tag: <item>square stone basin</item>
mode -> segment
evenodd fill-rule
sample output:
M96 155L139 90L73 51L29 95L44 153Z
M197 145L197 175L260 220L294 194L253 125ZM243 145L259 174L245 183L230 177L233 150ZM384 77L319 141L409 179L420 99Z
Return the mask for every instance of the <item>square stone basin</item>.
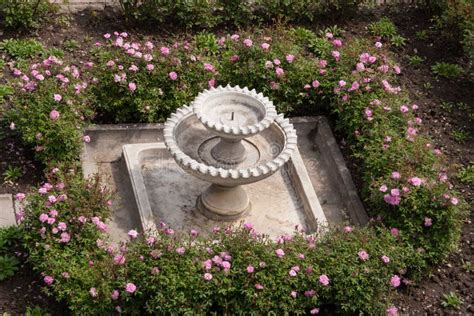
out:
M163 222L178 230L186 230L197 229L201 231L208 231L221 223L209 219L195 209L196 199L209 184L184 172L175 162L165 147L164 143L124 144L123 152L128 171L130 176L143 230L154 229L156 224ZM237 226L242 222L253 224L256 231L274 237L293 233L296 228L303 229L308 232L315 232L319 226L326 226L327 222L298 151L297 150L292 159L280 170L268 178L261 181L243 186L249 196L251 203L251 210L242 217L232 223Z

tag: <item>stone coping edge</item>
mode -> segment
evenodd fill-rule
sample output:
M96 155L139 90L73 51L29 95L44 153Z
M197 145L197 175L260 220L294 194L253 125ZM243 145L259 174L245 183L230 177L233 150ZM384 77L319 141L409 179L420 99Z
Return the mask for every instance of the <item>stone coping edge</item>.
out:
M335 185L337 186L339 193L345 202L348 213L353 223L360 226L364 226L369 222L369 218L359 197L358 192L353 181L342 154L339 148L326 118L321 116L322 117L318 117L317 132L315 138L315 142L320 151L326 153L320 157L322 157L323 161L330 172Z

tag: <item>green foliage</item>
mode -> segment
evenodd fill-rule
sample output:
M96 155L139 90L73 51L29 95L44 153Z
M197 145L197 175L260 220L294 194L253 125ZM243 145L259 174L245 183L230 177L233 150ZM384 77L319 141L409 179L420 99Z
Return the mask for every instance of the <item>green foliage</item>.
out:
M452 78L456 78L461 76L463 72L463 68L460 66L456 64L452 64L443 62L437 62L431 67L432 73L439 77Z
M428 34L427 30L420 30L422 31L417 31L415 34L415 38L421 40L426 40L428 38Z
M0 228L0 255L8 253L10 249L11 249L18 244L18 243L21 238L21 231L16 227L13 226L5 228Z
M0 42L0 50L4 51L13 58L18 59L25 59L35 57L45 52L45 47L41 43L34 39L7 39Z
M29 305L26 309L25 314L25 316L50 316L51 314L46 311L46 310L39 306L29 307Z
M467 166L458 172L456 176L462 183L471 184L473 184L474 182L474 164L471 163L469 166Z
M253 6L248 1L236 0L219 0L217 6L219 7L218 11L222 18L222 22L228 26L232 27L236 26L241 27L249 25L252 23L260 23L259 18L260 19L257 15L253 15Z
M217 38L213 33L201 32L196 35L195 38L196 47L203 52L203 54L209 55L208 54L214 55L218 53L219 49L219 47L217 43L218 39Z
M356 0L319 1L303 0L261 0L249 1L227 0L180 0L176 1L164 0L147 0L143 1L131 0L119 0L125 15L129 18L138 21L143 21L189 28L208 29L220 25L235 27L253 26L266 22L278 21L296 23L303 23L312 22L321 17L337 18L350 16L355 13L362 1Z
M388 39L392 38L392 37L397 35L397 29L394 23L387 17L383 17L383 18L376 22L374 22L370 23L368 27L370 32L375 36L379 36Z
M13 227L0 228L0 282L13 276L17 272L18 268L19 261L9 253L12 253L14 248L19 246L18 245L22 235L20 230L16 227L12 226Z
M456 130L451 131L451 135L455 141L461 144L463 144L467 142L470 138L470 133L467 131L460 129Z
M426 59L427 58L417 55L407 56L408 59L408 63L411 65L416 67L417 66L421 65Z
M7 85L0 84L0 101L5 97L13 94L14 93L14 89Z
M406 38L403 37L399 35L395 35L390 38L390 40L391 44L396 47L401 47L405 46L406 42Z
M320 38L321 37L326 37L326 34L329 33L333 34L334 37L342 37L345 31L343 29L336 25L332 25L334 26L331 26L319 31Z
M3 174L3 179L5 183L13 184L23 176L23 170L21 167L9 165Z
M69 40L64 41L63 46L66 50L71 52L79 48L80 46L79 42L78 41L73 39L69 39Z
M7 27L15 29L34 29L40 27L43 22L45 21L48 16L57 11L57 6L51 3L47 0L0 0L0 17L3 17Z
M463 302L462 298L456 293L452 291L451 290L448 294L444 294L442 299L441 302L442 307L449 309L458 309L462 306Z
M454 41L460 44L463 48L465 53L469 58L474 59L474 2L470 0L440 0L435 2L429 1L427 2L435 14L432 19L435 25L441 32L444 38L449 41Z
M4 256L0 256L0 282L5 280L15 275L16 271L18 270L18 266L19 262L18 261L15 257L7 255L2 255Z
M143 1L129 0L121 0L120 3L123 9L124 14L130 18L140 21L180 26L180 27L205 29L215 27L221 20L221 16L216 14L216 8L217 2L213 0L147 0Z

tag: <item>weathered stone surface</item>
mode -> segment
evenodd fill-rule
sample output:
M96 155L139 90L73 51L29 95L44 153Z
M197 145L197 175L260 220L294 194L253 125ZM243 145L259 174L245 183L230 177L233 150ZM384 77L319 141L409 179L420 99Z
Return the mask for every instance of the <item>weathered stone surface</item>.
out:
M0 227L7 227L9 226L16 225L16 222L14 209L12 195L10 194L0 194Z

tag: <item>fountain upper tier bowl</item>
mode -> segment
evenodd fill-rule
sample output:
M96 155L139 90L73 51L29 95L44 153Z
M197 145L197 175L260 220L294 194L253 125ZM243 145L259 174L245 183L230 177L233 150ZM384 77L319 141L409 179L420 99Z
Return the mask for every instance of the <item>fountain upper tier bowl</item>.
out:
M247 155L245 160L237 164L227 164L217 161L211 154L211 150L219 141L219 137L215 135L200 123L190 106L183 106L172 115L165 124L164 135L165 144L173 157L183 170L205 181L225 186L243 185L259 181L273 174L288 161L297 145L295 131L292 124L281 115L278 115L270 127L255 135L243 140Z
M261 94L247 88L232 87L228 86L224 87L219 86L218 88L202 91L196 98L192 104L193 109L200 122L217 135L223 137L240 139L254 135L269 127L276 117L277 113L273 104L269 99Z

